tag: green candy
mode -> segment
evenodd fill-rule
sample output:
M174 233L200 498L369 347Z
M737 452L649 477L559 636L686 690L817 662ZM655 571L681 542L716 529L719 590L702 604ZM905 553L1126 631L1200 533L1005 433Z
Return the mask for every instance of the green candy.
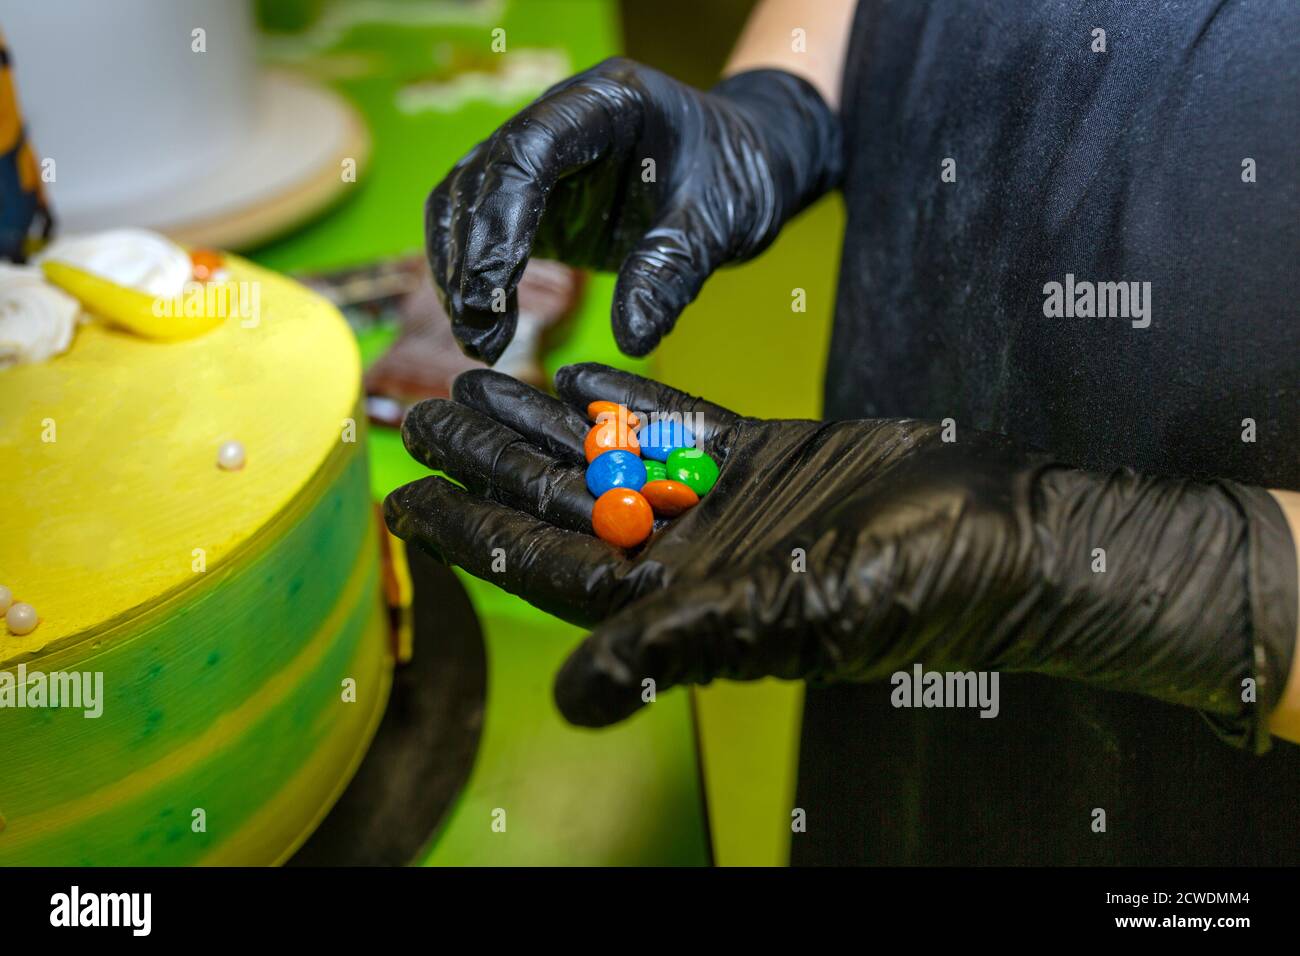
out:
M667 466L662 462L651 460L644 460L643 463L647 473L646 483L658 480L665 480L667 477Z
M668 478L679 482L689 487L698 495L702 497L714 486L719 474L718 465L708 454L699 449L691 447L677 448L669 454L666 465Z

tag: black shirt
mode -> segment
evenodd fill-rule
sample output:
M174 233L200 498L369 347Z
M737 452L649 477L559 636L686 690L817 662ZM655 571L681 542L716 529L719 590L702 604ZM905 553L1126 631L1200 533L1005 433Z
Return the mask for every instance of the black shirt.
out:
M914 416L1007 433L1092 469L1127 465L1149 473L1226 478L1273 488L1300 488L1300 188L1300 4L1289 2L1067 2L991 0L862 0L854 22L844 86L847 227L825 399L827 417ZM888 684L808 690L797 805L807 812L807 832L794 835L794 863L1294 864L1300 861L1300 748L1280 740L1261 758L1228 747L1190 710L1049 678L1003 674L999 717L982 720L974 710L895 710ZM1071 317L1044 315L1047 283L1150 282L1149 316ZM1105 810L1105 832L1094 831L1095 809Z

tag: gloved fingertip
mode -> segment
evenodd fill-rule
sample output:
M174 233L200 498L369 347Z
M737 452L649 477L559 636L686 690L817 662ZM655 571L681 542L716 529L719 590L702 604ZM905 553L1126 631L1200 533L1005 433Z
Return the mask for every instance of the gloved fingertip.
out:
M553 377L553 382L556 390L559 394L564 395L571 393L581 370L580 365L566 365L557 369Z
M484 322L484 312L472 313L467 309L460 320L453 323L453 332L463 352L469 357L493 365L501 357L514 335L517 323L517 315L512 309L502 313L489 312Z
M588 397L591 393L591 376L612 371L608 365L592 362L582 362L564 366L558 369L554 376L554 382L557 393L567 401L580 404L585 412L587 402L594 399Z
M659 343L675 322L676 312L657 303L649 291L637 286L616 296L613 308L612 325L616 343L623 353L633 357L647 356Z
M447 399L431 398L422 400L409 408L401 420L400 431L404 446L407 452L418 459L422 459L429 443L428 438L432 424L439 418L443 408L447 403Z
M451 383L451 398L458 403L480 407L485 404L484 399L493 378L502 374L486 368L471 368L459 373Z
M389 493L385 498L383 504L383 514L386 526L394 536L405 539L404 532L404 521L406 510L404 495L405 485Z
M385 497L382 508L385 523L390 533L396 537L415 546L441 564L450 565L445 555L421 531L417 518L419 509L428 506L428 499L420 500L429 492L428 481L437 481L441 479L424 479L396 488Z
M590 640L568 658L557 674L554 687L555 702L563 717L572 725L596 728L610 725L630 716L643 706L640 683L626 666L606 649L594 651Z

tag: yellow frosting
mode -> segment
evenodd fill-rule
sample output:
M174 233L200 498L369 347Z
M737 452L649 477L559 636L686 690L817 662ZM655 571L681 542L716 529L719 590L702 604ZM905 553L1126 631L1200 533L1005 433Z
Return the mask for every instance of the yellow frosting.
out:
M240 284L258 306L257 322L234 313L210 333L179 342L148 341L95 320L79 330L70 352L46 363L0 370L0 581L37 610L41 623L29 636L16 637L0 626L0 670L74 643L196 581L197 548L208 574L249 543L269 519L288 506L345 436L346 422L355 416L361 370L355 340L335 308L295 283L238 259L229 260L230 282ZM217 466L218 448L227 440L241 441L247 454L243 470L226 472Z

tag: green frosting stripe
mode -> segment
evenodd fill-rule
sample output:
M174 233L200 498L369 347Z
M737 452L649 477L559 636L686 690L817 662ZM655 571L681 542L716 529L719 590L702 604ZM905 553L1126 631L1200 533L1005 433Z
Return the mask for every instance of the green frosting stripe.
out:
M169 614L151 616L138 636L106 639L102 650L75 664L75 670L103 673L103 714L94 720L73 709L0 707L0 812L7 822L0 834L0 864L181 864L197 861L230 836L295 774L331 732L355 732L359 715L344 708L368 708L376 688L357 687L358 704L343 703L340 685L360 653L378 600L379 580L366 462L359 443L347 449L348 461L312 507L266 548L218 572L224 579L195 589L195 598ZM207 833L193 833L191 812L200 806L206 812Z

